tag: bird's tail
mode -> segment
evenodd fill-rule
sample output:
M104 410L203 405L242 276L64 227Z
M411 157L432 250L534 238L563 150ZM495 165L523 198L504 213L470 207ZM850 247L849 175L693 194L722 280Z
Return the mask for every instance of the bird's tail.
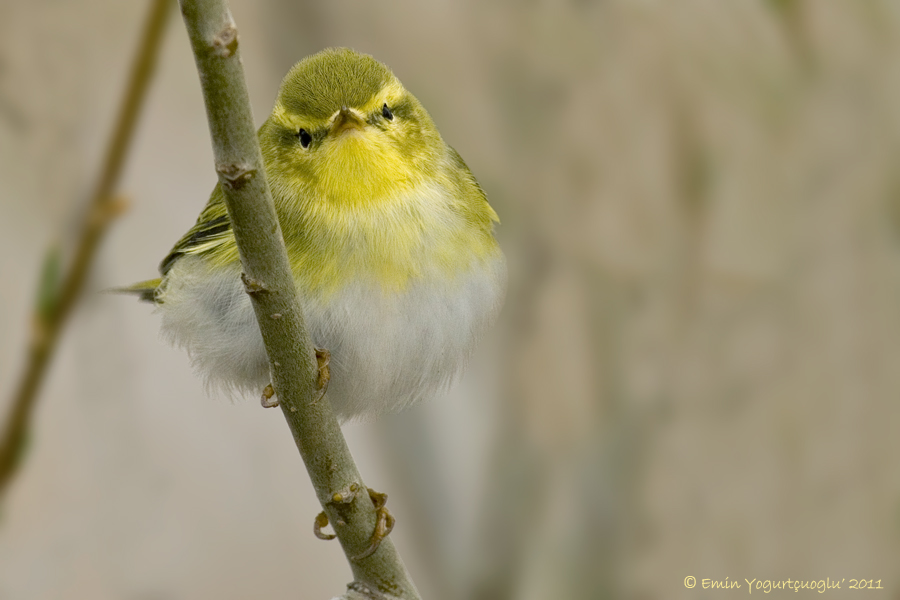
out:
M108 289L107 292L137 295L141 301L157 303L157 291L161 283L161 278L154 279L143 281L128 286Z

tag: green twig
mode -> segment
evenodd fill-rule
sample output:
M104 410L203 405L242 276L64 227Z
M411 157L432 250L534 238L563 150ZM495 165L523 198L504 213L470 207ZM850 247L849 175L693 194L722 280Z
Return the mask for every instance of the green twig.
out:
M270 361L274 388L317 495L343 547L355 579L346 597L419 599L419 595L389 537L370 555L364 557L376 524L376 513L326 397L317 401L315 352L306 330L277 217L266 180L239 53L237 30L224 0L181 0L181 7L195 57L206 104L216 166L241 258L245 287L251 298Z
M102 169L89 205L69 268L63 278L58 273L60 260L58 248L52 248L44 262L42 277L33 316L33 326L26 363L11 403L11 408L0 437L0 499L11 482L21 463L22 450L26 441L37 396L64 326L79 297L100 243L112 220L124 207L123 201L113 196L151 78L164 31L171 0L153 0L114 130L108 144Z

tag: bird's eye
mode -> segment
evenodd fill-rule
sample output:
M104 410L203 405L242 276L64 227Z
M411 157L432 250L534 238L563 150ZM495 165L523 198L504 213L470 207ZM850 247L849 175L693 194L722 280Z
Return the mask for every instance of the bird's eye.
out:
M382 114L385 119L389 120L393 120L393 115L386 103L383 106L382 110Z
M308 148L312 140L312 136L304 129L300 129L297 135L303 148Z

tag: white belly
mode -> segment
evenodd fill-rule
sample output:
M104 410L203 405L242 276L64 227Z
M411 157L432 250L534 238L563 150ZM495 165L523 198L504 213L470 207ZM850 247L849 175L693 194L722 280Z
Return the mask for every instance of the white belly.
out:
M355 282L339 292L325 304L300 295L305 317L315 344L331 352L331 379L327 394L339 420L370 417L382 412L398 410L435 393L450 384L463 367L480 336L491 326L502 304L506 273L502 255L487 262L477 262L475 268L450 283L420 280L410 284L404 292L387 295L378 287ZM188 351L194 365L211 387L257 394L271 381L266 354L249 297L244 293L237 268L212 273L202 257L184 256L175 263L167 278L166 290L159 308L164 336Z

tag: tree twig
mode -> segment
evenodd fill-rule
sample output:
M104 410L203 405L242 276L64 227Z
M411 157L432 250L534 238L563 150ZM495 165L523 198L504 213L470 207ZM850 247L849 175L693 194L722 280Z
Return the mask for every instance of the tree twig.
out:
M206 104L218 178L222 187L241 258L245 288L250 295L269 358L275 391L318 497L340 541L354 576L346 597L419 599L420 597L390 538L386 538L371 555L365 555L376 524L376 513L327 398L317 401L315 352L304 323L281 232L266 179L239 53L237 29L224 0L179 0L194 53Z
M59 261L57 248L48 251L33 317L33 326L26 363L16 389L0 440L0 499L5 492L21 464L22 453L37 397L62 331L79 297L100 243L114 217L122 211L124 204L114 194L154 69L172 0L153 0L114 129L108 144L103 165L87 210L68 271L60 282L56 274Z

